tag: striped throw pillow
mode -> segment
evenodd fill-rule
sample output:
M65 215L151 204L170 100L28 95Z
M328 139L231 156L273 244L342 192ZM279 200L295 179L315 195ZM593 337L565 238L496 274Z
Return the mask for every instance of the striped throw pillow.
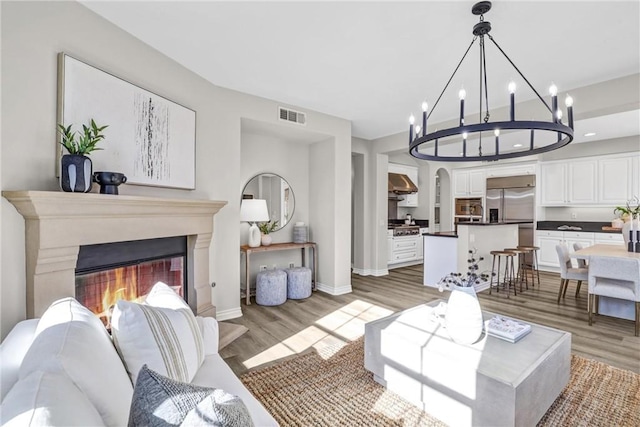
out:
M134 385L137 375L143 365L147 364L153 370L174 380L182 382L190 382L203 362L204 358L204 345L201 333L194 316L189 308L177 308L155 307L145 304L140 304L121 300L116 303L112 319L112 333L116 347L125 364L128 373Z

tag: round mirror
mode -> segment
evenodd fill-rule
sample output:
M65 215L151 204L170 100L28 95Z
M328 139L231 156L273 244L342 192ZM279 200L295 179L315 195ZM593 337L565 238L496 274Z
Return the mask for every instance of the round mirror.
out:
M270 173L262 173L251 178L244 187L242 194L242 199L262 199L266 200L269 213L270 221L278 221L278 224L274 231L277 231L286 226L293 216L295 205L295 200L293 192L288 182L278 175Z

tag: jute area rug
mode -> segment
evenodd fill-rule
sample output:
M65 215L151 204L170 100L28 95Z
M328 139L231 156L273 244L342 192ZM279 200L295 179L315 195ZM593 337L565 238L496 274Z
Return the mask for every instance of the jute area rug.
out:
M309 352L272 366L245 374L240 378L247 388L259 399L281 426L437 426L445 425L375 382L371 373L364 368L363 338L361 338L339 349L328 349L319 353ZM539 423L540 426L640 426L640 375L598 362L572 355L570 382Z

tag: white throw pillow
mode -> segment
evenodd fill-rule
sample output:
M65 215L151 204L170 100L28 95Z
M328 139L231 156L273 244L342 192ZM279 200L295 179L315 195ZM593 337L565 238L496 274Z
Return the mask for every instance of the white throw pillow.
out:
M34 372L41 371L64 374L85 394L95 407L106 425L117 426L126 424L133 390L133 386L105 328L97 317L73 298L67 298L54 302L44 313L38 325L37 335L22 362L19 376L21 381Z
M139 304L121 300L116 303L112 319L112 333L117 349L124 361L131 380L135 384L138 373L145 363L154 371L180 382L190 382L203 362L204 358L204 348L202 336L194 315L188 307L176 308L154 307L148 304Z
M157 282L146 297L145 303L154 307L159 307L175 309L185 308L189 309L189 307L185 300L180 296L170 287L166 284L162 282Z
M35 371L15 384L2 402L0 409L0 424L7 427L12 426L101 426L105 425L97 410L88 399L73 383L65 374L40 371Z

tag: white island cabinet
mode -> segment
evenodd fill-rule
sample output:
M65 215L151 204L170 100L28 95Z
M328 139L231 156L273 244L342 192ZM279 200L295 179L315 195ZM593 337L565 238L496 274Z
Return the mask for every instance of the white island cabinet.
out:
M438 288L438 284L443 277L451 273L456 271L457 267L458 238L456 232L435 232L423 234L423 252L424 256L423 269L423 285Z

